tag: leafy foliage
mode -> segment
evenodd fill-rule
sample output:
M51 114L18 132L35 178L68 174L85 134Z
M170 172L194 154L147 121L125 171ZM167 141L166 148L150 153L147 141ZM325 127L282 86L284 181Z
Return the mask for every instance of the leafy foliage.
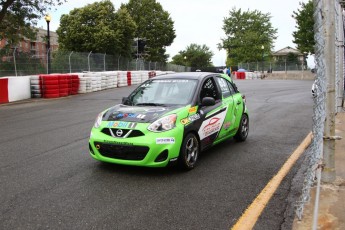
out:
M208 67L212 66L211 59L213 55L212 51L205 45L190 44L192 45L187 46L186 50L182 51L179 51L179 54L175 55L172 59L172 64L183 65L191 67L199 68Z
M81 52L86 52L114 54L118 54L124 56L130 56L131 50L131 46L134 35L136 29L136 25L129 14L126 9L121 9L116 12L114 6L110 0L105 0L103 1L89 4L84 7L72 10L69 14L62 15L60 22L60 26L56 31L59 36L59 41L60 49Z
M218 49L225 49L228 55L227 64L229 66L235 65L240 62L254 62L262 59L263 53L270 53L271 49L272 49L274 40L276 39L277 29L273 28L269 18L271 18L270 13L264 14L256 10L252 11L247 10L243 12L239 9L233 8L229 13L229 17L225 18L224 21L223 29L227 38L222 39L222 43L218 44Z
M156 0L129 0L128 4L123 4L120 8L127 8L131 16L135 22L138 27L136 31L136 37L146 39L146 48L145 52L149 55L145 58L149 61L158 62L166 62L169 56L166 53L166 46L170 46L175 38L176 37L174 27L174 23L171 18L169 13L163 9L160 3L156 2Z
M44 0L46 1L38 0L0 0L0 40L6 38L8 43L6 48L18 44L19 41L23 40L24 37L34 39L36 35L37 31L33 27L37 25L38 20L48 11L52 9L54 6L63 4L64 0Z
M301 8L296 11L293 11L293 15L292 16L296 21L297 26L296 24L297 31L294 31L292 35L293 35L294 39L293 42L297 45L297 49L298 49L303 53L309 53L313 54L315 53L314 48L315 44L314 33L313 27L314 29L314 20L313 13L314 9L312 0L310 0L306 3L300 3Z

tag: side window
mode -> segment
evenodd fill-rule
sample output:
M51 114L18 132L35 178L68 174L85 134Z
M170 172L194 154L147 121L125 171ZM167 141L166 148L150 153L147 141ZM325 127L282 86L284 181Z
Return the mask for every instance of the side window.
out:
M232 83L228 82L227 83L231 93L231 95L237 93L237 92Z
M213 97L216 101L220 99L218 91L215 83L212 77L206 79L202 86L200 94L200 100L205 97Z
M230 97L228 96L232 95L231 89L229 89L229 87L227 83L227 79L226 81L225 79L221 77L217 77L217 80L221 90L222 96L225 98Z

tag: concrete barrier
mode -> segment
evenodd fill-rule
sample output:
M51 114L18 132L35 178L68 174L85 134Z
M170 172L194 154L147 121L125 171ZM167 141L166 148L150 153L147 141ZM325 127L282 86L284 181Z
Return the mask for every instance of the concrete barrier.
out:
M265 73L266 77L266 79L274 79L293 80L315 80L315 74L308 70L304 70L306 71L274 71L271 73Z
M28 99L31 98L30 81L30 77L28 76L23 76L21 77L12 77L0 78L0 103L6 103L11 102Z

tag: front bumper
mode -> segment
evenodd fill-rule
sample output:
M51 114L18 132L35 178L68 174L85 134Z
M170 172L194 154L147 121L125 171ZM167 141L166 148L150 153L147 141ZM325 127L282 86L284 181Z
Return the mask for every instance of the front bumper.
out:
M91 156L95 159L100 161L118 164L129 165L153 167L165 167L169 162L177 160L182 142L183 134L183 129L176 127L173 129L165 132L155 133L147 130L148 124L138 124L136 130L142 134L133 137L119 138L114 137L103 130L108 127L92 128L89 143L89 151Z

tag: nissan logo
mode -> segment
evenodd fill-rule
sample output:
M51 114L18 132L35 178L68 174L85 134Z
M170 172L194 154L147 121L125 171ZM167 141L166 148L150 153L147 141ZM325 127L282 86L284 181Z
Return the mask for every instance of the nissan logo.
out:
M119 128L116 132L116 136L121 137L123 135L123 131L120 129Z

